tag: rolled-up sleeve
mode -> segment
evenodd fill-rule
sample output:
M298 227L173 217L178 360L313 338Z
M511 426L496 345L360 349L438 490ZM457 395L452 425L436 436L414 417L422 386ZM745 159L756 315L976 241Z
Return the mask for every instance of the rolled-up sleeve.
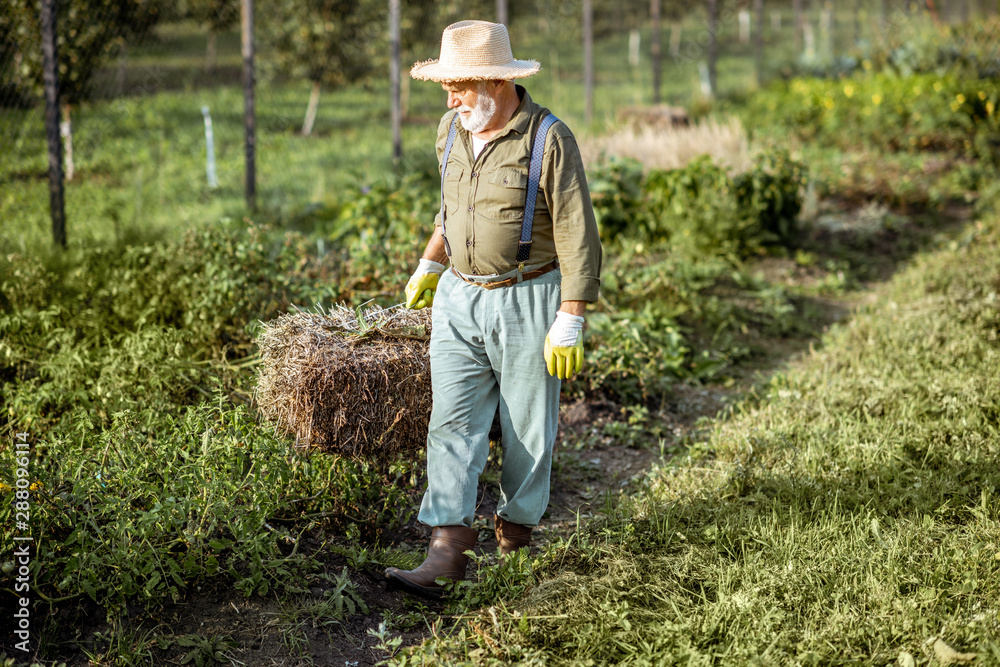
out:
M547 147L543 172L547 205L551 214L553 237L562 275L561 300L596 302L599 297L602 248L580 151L573 135L561 122L553 127Z

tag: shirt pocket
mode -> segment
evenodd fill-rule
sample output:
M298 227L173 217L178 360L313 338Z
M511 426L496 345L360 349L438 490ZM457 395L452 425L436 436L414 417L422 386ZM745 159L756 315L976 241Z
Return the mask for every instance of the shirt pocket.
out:
M486 183L485 202L488 208L488 216L496 220L521 221L523 216L528 179L527 173L516 168L506 167L497 170L491 174Z
M449 164L446 169L444 175L444 196L445 210L447 215L455 215L456 211L460 210L463 195L464 181L463 183L464 169L453 164Z

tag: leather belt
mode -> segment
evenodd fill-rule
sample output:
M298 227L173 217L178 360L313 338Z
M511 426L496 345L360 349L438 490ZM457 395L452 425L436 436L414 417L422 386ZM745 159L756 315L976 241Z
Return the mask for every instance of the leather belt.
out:
M535 270L524 273L520 276L515 276L494 282L479 282L468 280L461 274L452 267L452 272L458 277L465 282L488 290L503 287L509 286L541 276L557 268L559 264L557 260L553 261Z

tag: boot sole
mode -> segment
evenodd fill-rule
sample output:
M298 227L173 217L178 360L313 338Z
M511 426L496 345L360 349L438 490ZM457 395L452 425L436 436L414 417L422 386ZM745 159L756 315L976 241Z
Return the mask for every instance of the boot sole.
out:
M439 600L443 598L445 592L443 588L438 586L430 587L422 586L414 583L406 579L387 572L386 575L388 590L401 590L435 600Z

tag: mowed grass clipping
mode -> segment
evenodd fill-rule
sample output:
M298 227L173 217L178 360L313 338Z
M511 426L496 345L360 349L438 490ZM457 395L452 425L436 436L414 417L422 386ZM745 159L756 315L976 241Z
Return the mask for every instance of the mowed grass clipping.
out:
M877 298L823 338L822 345L727 418L719 420L683 460L654 470L638 491L623 500L610 516L548 551L535 566L536 585L509 610L490 608L450 638L427 643L414 655L398 656L396 663L597 665L900 664L1000 664L1000 239L1000 219L995 216L974 224L961 239L918 259L877 292Z

